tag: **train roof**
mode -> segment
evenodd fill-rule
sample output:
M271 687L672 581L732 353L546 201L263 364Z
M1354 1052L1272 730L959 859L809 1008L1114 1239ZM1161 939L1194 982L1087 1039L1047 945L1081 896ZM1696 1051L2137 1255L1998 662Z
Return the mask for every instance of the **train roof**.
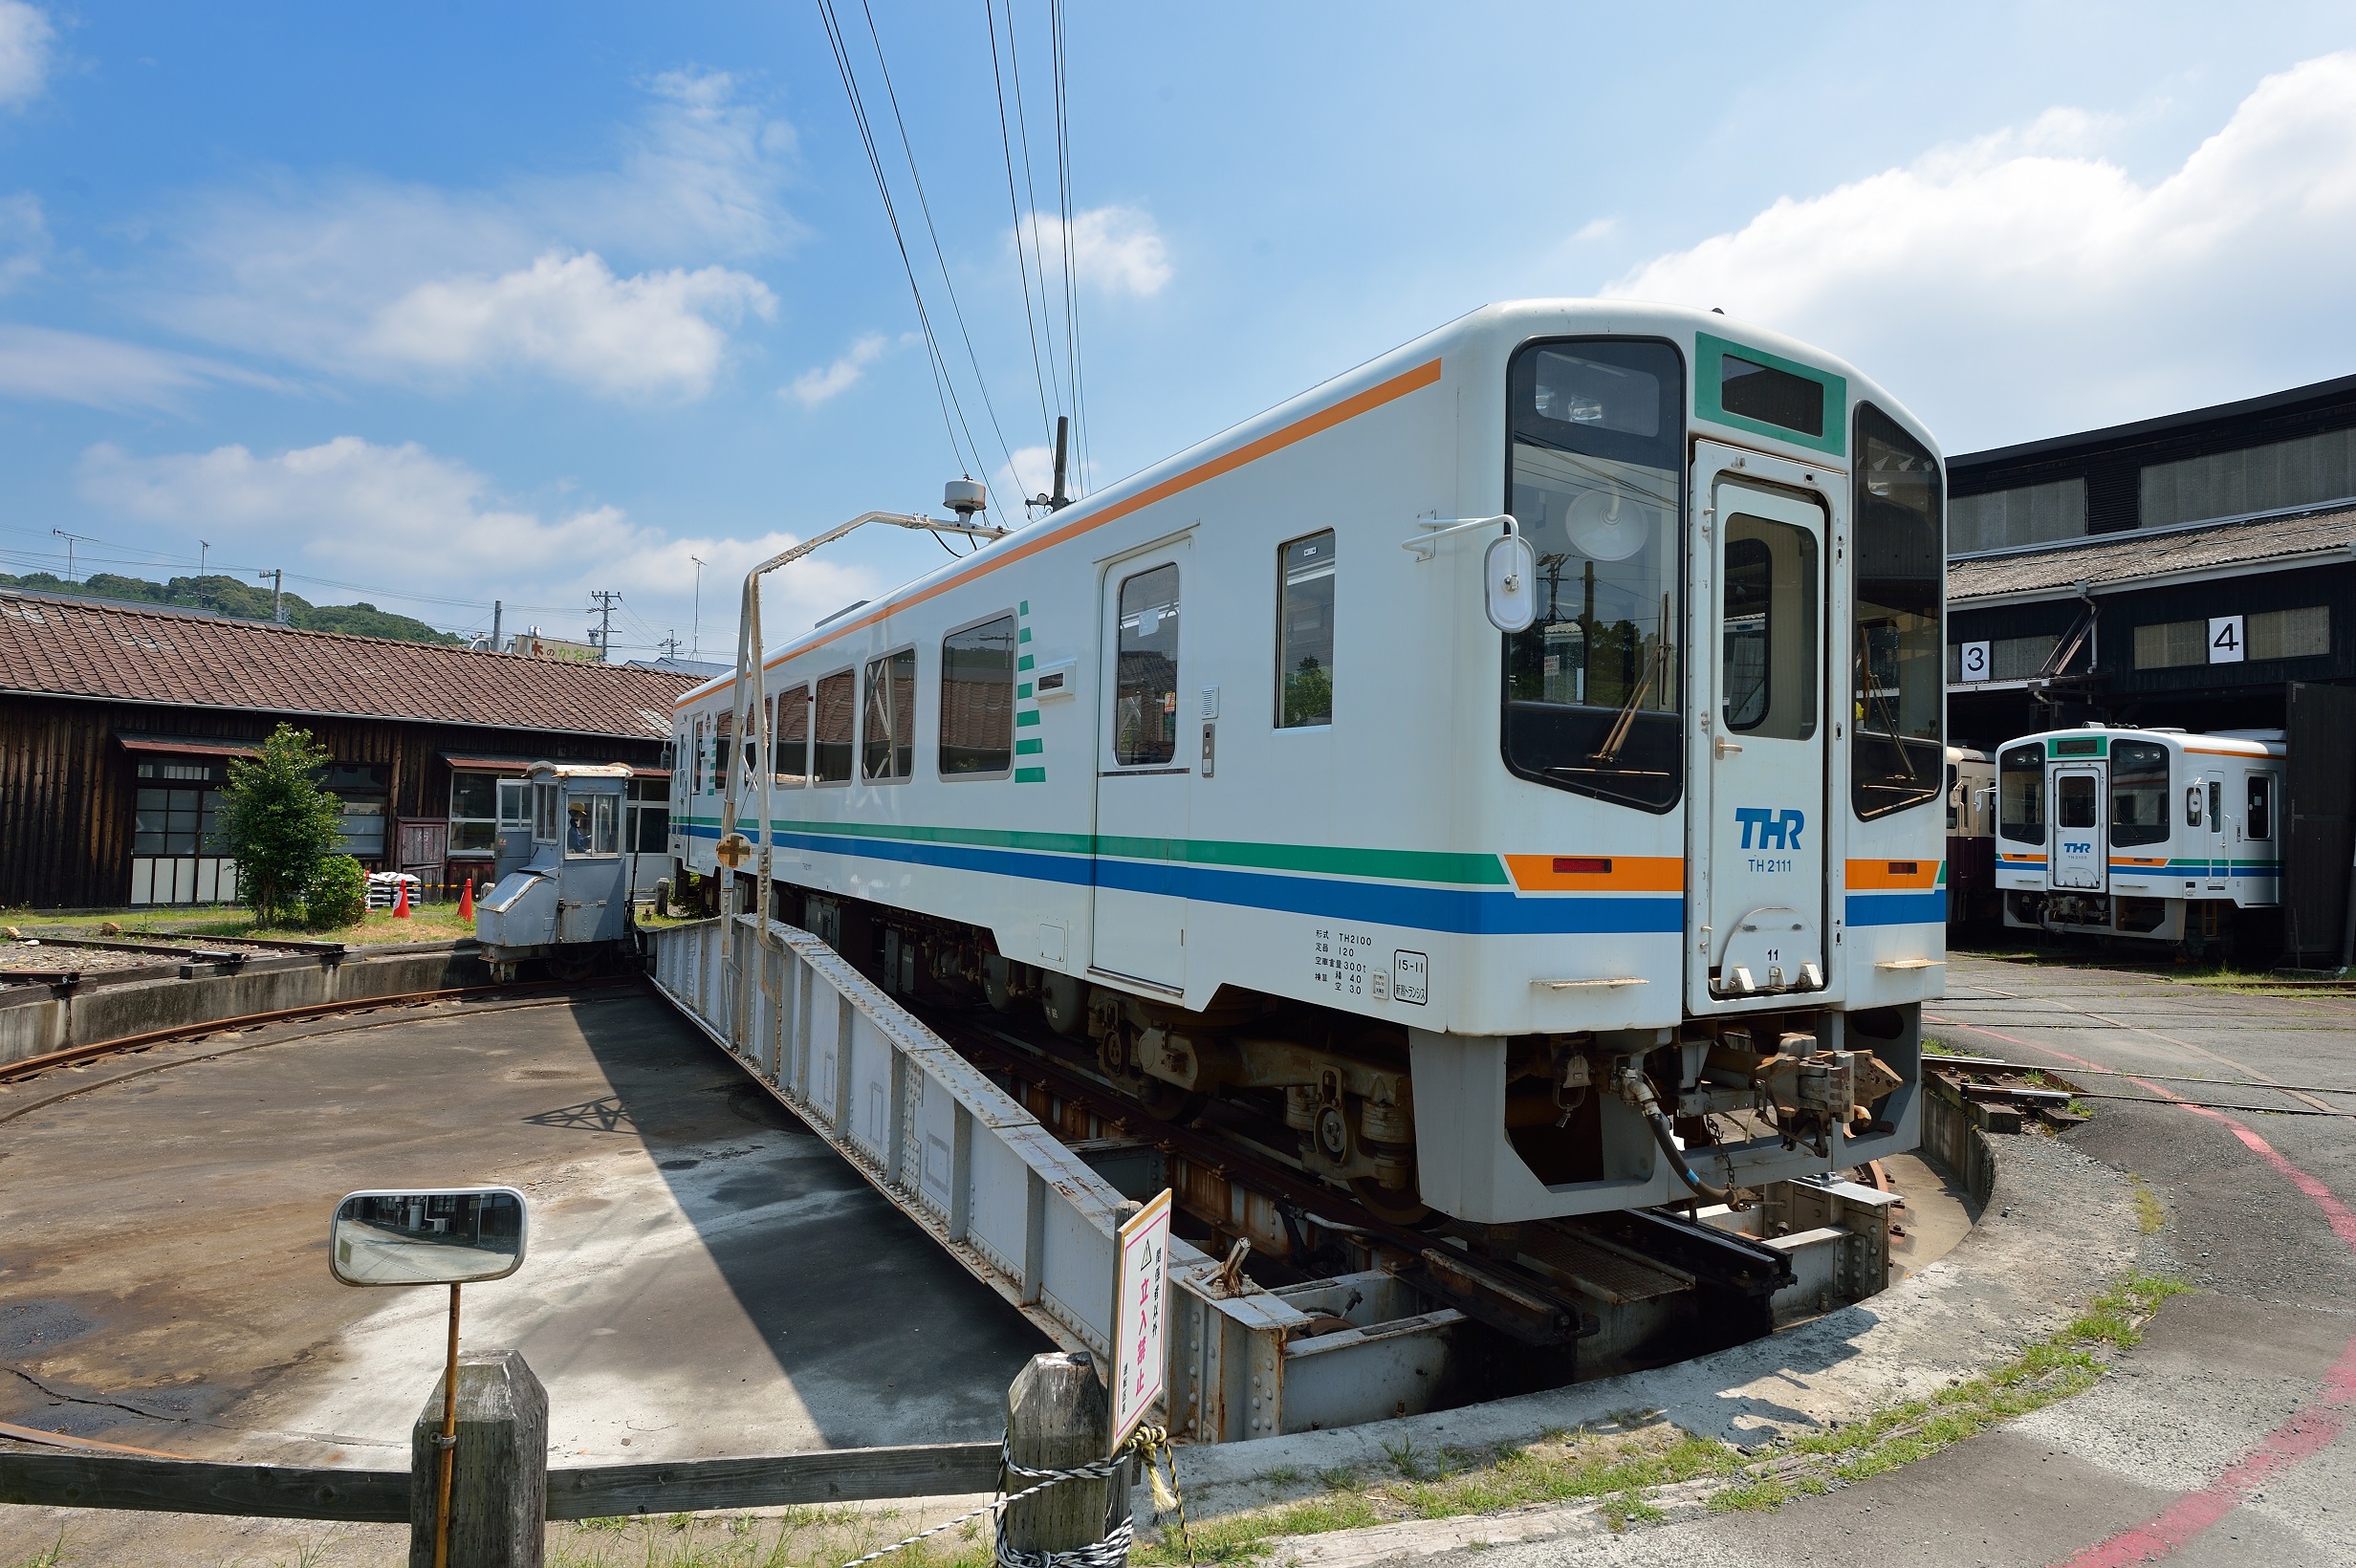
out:
M2180 729L2086 724L2014 737L1996 749L1999 753L2028 742L2092 736L2157 742L2181 752L2280 759L2286 754L2283 732L2278 730L2188 731Z
M1695 334L1734 335L1741 344L1844 378L1852 403L1867 401L1901 423L1938 456L1940 451L1923 423L1874 381L1836 356L1776 332L1712 311L1644 301L1568 298L1511 301L1483 306L1359 366L1003 536L788 640L763 655L763 669L865 628L946 590L1140 510L1442 380L1445 359L1471 340L1585 334L1673 338L1690 349ZM682 692L672 706L683 708L734 685L732 671ZM1847 457L1817 452L1811 459L1835 471L1846 471Z

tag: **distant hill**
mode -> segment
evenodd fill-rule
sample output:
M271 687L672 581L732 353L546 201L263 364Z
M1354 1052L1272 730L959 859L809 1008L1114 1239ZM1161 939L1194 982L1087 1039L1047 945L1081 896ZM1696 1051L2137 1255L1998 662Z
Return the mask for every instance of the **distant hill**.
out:
M20 577L0 573L0 586L37 592L209 610L226 616L268 621L272 616L271 591L225 575L173 577L166 582L103 573L74 582L44 572ZM288 623L298 628L425 642L458 643L465 640L407 616L382 611L364 601L347 605L316 605L291 591L283 596Z

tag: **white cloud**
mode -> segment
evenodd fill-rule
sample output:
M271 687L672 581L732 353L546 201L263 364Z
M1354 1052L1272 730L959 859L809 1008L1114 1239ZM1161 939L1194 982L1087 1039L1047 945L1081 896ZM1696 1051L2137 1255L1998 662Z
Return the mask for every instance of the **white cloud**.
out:
M1070 228L1074 273L1081 282L1108 292L1148 296L1158 293L1173 276L1165 246L1150 215L1139 208L1115 205L1078 212ZM1056 214L1034 212L1028 217L1049 275L1060 275L1065 229Z
M2111 123L2065 110L1814 197L1780 199L1741 228L1638 267L1606 292L1724 309L1842 353L1905 398L1909 384L1942 388L1944 404L1918 407L1958 450L2269 390L2288 364L2317 376L2343 373L2351 315L2346 258L2356 250L2356 52L2313 58L2258 83L2221 128L2164 177L2146 185L2094 152Z
M488 475L412 443L390 446L345 435L319 445L263 456L238 444L199 452L141 458L108 443L89 447L78 466L79 491L89 501L122 517L184 529L205 528L220 551L286 561L289 568L344 580L416 583L418 561L431 559L441 581L465 583L469 598L505 597L513 605L586 604L589 589L621 587L631 615L644 626L691 636L696 556L703 558L703 649L731 648L742 574L795 542L793 534L774 532L755 538L672 535L603 504L546 511L501 494ZM767 633L773 642L880 586L875 575L858 566L812 558L775 577L764 601ZM556 635L579 636L581 625L547 612L516 610L509 618L512 628L536 619ZM432 619L447 619L447 609L426 609Z
M707 390L744 317L774 317L774 295L752 274L712 261L777 254L800 232L778 200L795 150L791 128L741 101L726 75L676 73L654 78L645 114L625 133L619 165L607 171L463 192L360 178L313 182L285 178L204 198L166 221L177 245L170 272L147 294L148 314L172 329L337 373L394 381L505 367L526 368L605 394Z
M796 377L784 392L807 406L815 406L845 391L862 378L867 366L883 356L888 345L886 338L879 334L869 334L857 339L847 353L823 368L812 368Z
M727 346L727 331L749 311L765 318L774 316L775 299L763 283L744 273L718 267L616 277L596 253L568 256L550 253L524 269L491 278L457 278L421 284L384 309L360 345L364 353L401 363L454 372L515 364L535 367L610 394L671 389L698 395L708 389Z
M40 202L29 192L0 197L0 294L4 294L41 272L50 249L50 238Z
M19 0L0 0L0 107L18 108L38 97L44 87L51 59L51 48L55 33L45 12Z
M140 408L169 412L180 410L185 395L224 381L268 386L280 384L270 379L207 359L76 333L30 326L0 324L0 396L69 402L112 410Z

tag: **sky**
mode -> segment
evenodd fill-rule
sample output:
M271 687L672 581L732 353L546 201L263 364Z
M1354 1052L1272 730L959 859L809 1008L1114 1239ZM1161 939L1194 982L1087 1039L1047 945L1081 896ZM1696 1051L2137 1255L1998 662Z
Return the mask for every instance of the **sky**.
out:
M1002 523L1046 484L1053 415L1079 413L1075 489L1101 488L1489 301L1624 294L1722 309L1841 354L1901 398L1955 454L2356 373L2356 11L2345 4L1698 7L1069 4L1063 23L1063 163L1048 0L735 5L92 6L0 1L0 569L57 571L109 570L146 576L275 569L315 602L368 601L458 631L540 629L582 637L594 591L620 591L613 656L732 655L742 577L752 562L868 509L939 512L944 480L983 479ZM929 536L871 529L769 579L769 641L939 563ZM839 36L899 224L897 243L834 47Z

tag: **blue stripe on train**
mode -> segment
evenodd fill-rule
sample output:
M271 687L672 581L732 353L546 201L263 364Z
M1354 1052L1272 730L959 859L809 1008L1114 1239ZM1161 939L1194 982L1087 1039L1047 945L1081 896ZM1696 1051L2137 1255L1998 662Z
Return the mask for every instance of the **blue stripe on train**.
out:
M1849 892L1845 901L1845 922L1850 927L1860 927L1920 924L1943 925L1947 919L1947 894L1942 888L1926 892L1870 893Z
M1685 923L1683 897L1582 896L1529 898L1511 893L1249 872L1180 862L1124 860L938 843L778 832L777 844L823 853L1188 899L1202 902L1465 934L1525 934L1681 933ZM687 833L716 838L717 828L688 825Z

